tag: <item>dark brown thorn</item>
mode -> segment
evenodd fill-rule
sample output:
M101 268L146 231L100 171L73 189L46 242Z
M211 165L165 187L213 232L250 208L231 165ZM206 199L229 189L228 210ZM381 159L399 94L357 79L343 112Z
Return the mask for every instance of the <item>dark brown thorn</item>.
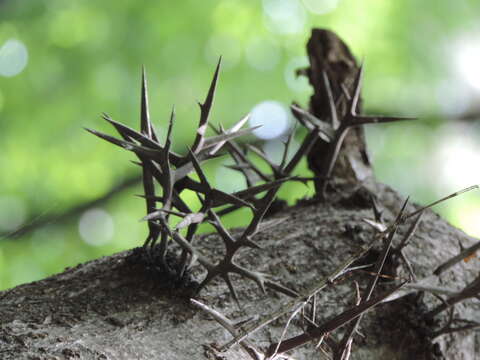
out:
M317 302L317 294L314 294L311 298L311 319L314 325L316 325L316 320Z
M164 151L168 153L170 152L171 144L171 136L176 116L175 110L175 106L172 106L171 114L170 117L169 124L165 141L165 144Z
M84 128L89 132L117 146L127 150L134 152L138 156L144 156L150 159L156 159L161 153L161 151L138 145L132 142L119 139L92 129Z
M334 101L330 83L327 72L324 70L322 73L324 84L327 94L328 104L329 102L330 115L331 125L333 129L337 129L339 127L339 123L335 101Z
M259 185L248 188L244 190L239 191L232 194L231 195L241 199L249 199L260 193L271 189L277 187L282 184L293 179L294 178L288 177L284 177L286 178L282 178Z
M199 162L193 151L189 149L189 154L191 162L196 172L199 177L201 183L204 187L206 191L210 191L211 187L202 168L201 167Z
M151 139L131 128L127 126L117 122L113 120L109 117L102 117L115 127L115 128L125 140L131 142L130 139L132 139L138 142L145 148L157 151L163 151L164 149L160 146L156 140ZM169 157L171 162L176 166L180 164L182 160L182 157L176 153L170 152Z
M290 160L283 170L284 175L289 175L294 169L302 159L310 150L313 145L317 139L317 134L314 132L310 132L305 138L299 148Z
M306 303L302 303L304 304L301 304L295 309L292 312L283 328L282 332L276 346L273 351L269 356L270 358L274 359L276 356L281 343L285 337L288 328L290 324L293 319L304 307Z
M314 129L314 125L307 120L305 118L303 114L303 113L307 112L306 110L301 107L298 103L294 102L290 105L290 111L297 121L309 131L311 131Z
M159 209L155 211L150 213L143 217L140 221L147 221L159 219L161 216L165 216L165 214L168 214L183 218L188 215L187 214L182 212L180 212L164 209Z
M373 212L375 221L379 223L382 223L382 212L379 210L377 202L375 196L372 194L370 194L370 200L372 207Z
M220 124L220 130L218 130L213 126L211 126L213 129L217 134L218 135L235 133L239 131L245 124L249 119L251 114L247 114L229 129L225 131L223 127ZM211 154L215 154L219 149L223 147L224 144L228 142L228 138L227 140L221 141L217 144L214 147L209 153Z
M253 205L233 195L218 190L211 187L194 153L190 149L189 153L191 161L200 179L204 192L208 199L207 200L212 204L210 205L215 207L223 205L227 203L237 205L246 206L254 209Z
M162 150L161 146L156 142L145 135L131 128L112 119L107 115L103 113L102 118L111 124L124 139L124 140L131 141L132 139L139 142L142 146L150 147L153 149Z
M244 245L248 247L253 248L260 250L264 248L257 243L252 240L251 239L250 237L246 237L243 241Z
M365 293L361 300L363 302L367 302L371 297L376 286L389 252L393 241L394 236L396 232L397 228L395 225L388 235L387 240L375 264L374 271L375 275L370 281L368 285ZM362 315L360 315L351 323L349 327L341 341L339 345L339 350L342 355L335 358L339 360L343 358L350 348L353 336L357 330L360 323L362 319ZM408 197L400 212L398 217L400 217L404 210L408 202Z
M266 294L265 281L264 274L260 273L261 272L252 271L235 264L231 261L231 267L229 271L229 272L233 272L238 274L255 282L260 289L263 294Z
M362 85L364 70L364 66L363 62L362 62L356 75L353 83L352 88L354 89L352 98L351 98L349 106L349 114L354 118L357 114L358 102L359 102Z
M277 226L288 219L288 217L285 217L281 218L277 218L266 221L262 221L259 225L257 229L257 233L259 233L267 230Z
M283 341L282 341L277 350L277 344L271 344L265 355L270 356L275 348L279 354L299 347L309 342L337 329L361 315L383 301L386 298L390 296L401 288L406 283L403 283L375 298L373 298L356 306L349 308L338 315L306 333L303 333Z
M456 304L469 298L477 297L480 293L480 273L477 277L462 290L456 294L447 299L446 302L438 306L426 314L427 318L432 318L441 312Z
M243 208L242 206L234 205L230 206L229 206L218 211L217 210L217 215L221 217L222 216L224 216L230 213Z
M165 219L159 219L161 225L154 223L157 226L159 226L166 230L168 234L180 247L189 252L191 256L192 256L203 266L209 271L213 270L216 266L212 263L204 256L198 252L196 250L178 231L172 231L167 224Z
M246 147L255 154L268 164L273 171L276 172L278 171L278 165L277 165L271 161L263 150L254 145L248 144L247 143Z
M224 242L226 247L227 251L230 250L235 242L235 240L233 237L223 225L220 220L218 216L213 210L209 210L209 212L208 213L211 219L210 223L213 225Z
M298 292L295 291L291 289L276 282L266 279L264 283L265 283L265 286L279 293L281 293L292 298L295 298L299 296Z
M240 302L235 289L231 280L228 273L224 273L226 274L222 275L223 280L224 280L228 287L233 299L234 299L239 309L241 309L242 308L240 304Z
M201 113L196 137L192 146L192 152L197 153L202 150L203 146L204 138L208 125L208 121L210 112L213 102L217 83L220 69L221 65L221 57L220 57L216 67L214 75L208 91L207 95L203 104L199 103Z
M311 131L316 131L318 136L323 140L329 143L335 138L335 129L329 124L325 122L318 119L307 111L295 105L291 105L291 110L295 117L299 118L300 117L305 121L313 125L308 129Z
M448 325L450 326L446 326L440 330L435 332L431 335L432 340L433 340L439 336L446 334L458 332L463 331L461 332L466 331L480 329L480 322L475 321L471 320L459 319L454 319L451 323L455 322L458 323L463 323L467 324L463 326L451 327L451 324Z
M234 194L229 194L213 188L209 191L208 191L209 201L211 201L211 206L214 207L222 206L228 204L248 207L255 211L255 207L253 204Z
M173 189L172 194L172 204L180 211L185 213L189 213L191 212L189 208L181 198L175 189ZM150 161L145 161L144 163L148 168L151 172L153 177L155 178L158 183L163 184L164 182L164 176L154 163ZM153 197L157 201L162 201L164 204L168 199L163 196L161 197Z
M347 125L350 126L358 126L371 124L390 123L390 122L405 121L417 120L417 118L411 117L406 117L384 116L380 116L360 115L356 115L350 119Z
M236 329L234 324L227 318L222 314L215 310L210 308L206 305L196 300L190 299L191 303L200 309L206 312L211 316L234 337L238 335L238 331ZM240 344L245 351L253 360L258 360L266 358L263 354L247 341L242 341Z
M220 147L217 145L222 145L228 141L244 135L251 134L255 130L261 127L261 125L252 127L222 134L204 139L202 150L205 150L211 147L216 147L208 153L214 155Z
M439 275L443 272L448 269L452 266L461 261L468 258L474 254L478 251L480 251L480 241L478 241L478 242L462 251L457 255L453 257L435 269L434 274L438 276Z
M239 146L233 141L227 141L226 144L229 152L237 163L239 162L247 164L254 173L260 178L265 181L269 181L271 179L262 172L250 161L246 155ZM223 128L217 129L212 126L212 127L217 134L222 133ZM255 179L251 179L253 185L257 181L253 180ZM248 177L246 177L247 181L248 183Z
M145 67L143 65L142 68L141 104L140 123L140 128L141 132L146 138L151 139L152 137L152 128L149 117L148 95L146 75ZM149 161L142 156L139 157L142 163L142 177L143 187L146 198L145 197L147 215L148 214L155 211L156 201L151 198L155 196L154 178L149 168L145 163ZM149 233L145 245L149 246L153 246L156 242L161 231L151 222L148 223ZM160 259L162 264L166 265L165 258L168 238L162 235L160 244L162 249ZM115 126L118 131L119 127Z
M402 249L399 252L400 259L401 258L405 265L409 274L409 281L412 282L417 282L418 279L417 278L414 271L412 266L410 262Z
M284 144L284 150L282 154L282 158L279 166L280 172L281 172L284 167L285 167L288 156L288 153L290 148L291 142L296 131L297 125L297 123L295 123L293 128L289 133L286 141Z
M141 132L146 135L150 138L151 136L151 128L149 111L148 98L148 94L146 74L145 68L146 67L142 66L142 76L141 99L141 119L140 124Z
M396 251L400 251L408 245L412 238L421 220L424 213L423 211L418 214L418 215L412 223L409 228L406 234L403 238L399 245L397 246Z
M431 203L411 213L405 215L403 219L405 220L416 215L421 212L438 204L442 202L455 197L469 191L480 188L479 187L479 185L475 185L471 186L451 194L438 200Z
M397 215L396 219L394 221L394 226L398 225L399 223L404 222L403 218L405 211L406 208L408 204L409 200L410 197L408 195L402 206L398 214Z

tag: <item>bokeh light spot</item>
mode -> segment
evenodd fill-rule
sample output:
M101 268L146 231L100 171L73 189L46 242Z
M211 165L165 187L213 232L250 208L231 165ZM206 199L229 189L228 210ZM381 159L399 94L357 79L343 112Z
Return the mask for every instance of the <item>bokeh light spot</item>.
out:
M480 183L480 167L476 166L480 163L480 146L478 140L474 137L475 130L469 125L454 124L456 125L446 125L437 131L435 157L432 163L438 170L438 176L436 176L436 183L440 191L444 193L452 189L459 189L476 184Z
M278 138L265 142L262 148L265 153L269 158L273 162L276 164L280 164L282 159L285 148L285 143L287 136L285 135ZM299 145L294 139L292 139L289 148L287 155L287 161L290 159L291 155L298 149Z
M22 225L26 218L26 210L25 205L23 201L17 197L11 196L2 196L0 199L0 231L12 231L17 229Z
M302 0L306 8L311 12L319 15L328 13L336 9L340 1L341 0Z
M476 237L480 237L480 207L476 204L468 204L463 206L456 220L456 225L460 227L469 234Z
M208 41L206 46L205 53L208 61L213 64L216 64L220 55L222 56L222 65L223 69L229 69L234 67L239 61L241 57L241 45L238 40L238 39L233 36L225 34L218 34L212 36Z
M311 92L311 88L309 84L308 80L306 76L298 76L296 73L297 70L308 67L309 64L307 56L301 56L293 58L289 61L285 67L284 73L284 77L288 87L296 92Z
M448 78L439 84L436 90L437 99L437 103L444 115L451 118L460 117L463 113L467 111L474 97L470 87L462 81L459 81L458 78Z
M114 232L114 225L112 217L104 210L99 208L96 208L85 211L79 220L79 232L81 237L88 245L99 246L106 244L112 239Z
M480 92L480 41L478 37L465 38L458 41L453 50L455 65L459 73L467 83Z
M294 34L303 31L306 20L306 15L304 7L300 4L298 0L264 0L262 2L265 15L266 24L269 29L273 32L281 34Z
M280 56L280 51L278 45L271 41L267 39L259 37L256 37L247 44L246 51L246 59L249 64L254 68L258 70L264 71L271 70L278 64Z
M270 101L265 101L258 104L252 109L249 121L251 127L261 125L263 125L254 131L254 135L262 139L273 139L278 137L285 133L289 126L289 115L284 105L276 101L268 100Z
M8 39L0 48L0 75L6 77L12 77L22 72L26 66L28 62L28 51L24 43L16 39Z

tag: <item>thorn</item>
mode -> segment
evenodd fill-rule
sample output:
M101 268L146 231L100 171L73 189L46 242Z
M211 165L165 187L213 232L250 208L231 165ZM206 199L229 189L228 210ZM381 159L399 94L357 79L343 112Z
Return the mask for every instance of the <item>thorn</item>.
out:
M148 95L148 91L146 75L146 71L144 66L142 66L142 78L141 101L141 119L140 124L141 132L151 138L151 128L149 114Z

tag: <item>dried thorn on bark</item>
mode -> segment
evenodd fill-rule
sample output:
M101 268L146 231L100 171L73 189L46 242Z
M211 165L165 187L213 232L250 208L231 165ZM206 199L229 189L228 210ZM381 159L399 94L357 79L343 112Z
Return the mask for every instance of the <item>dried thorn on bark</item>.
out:
M480 241L478 241L478 242L462 251L457 255L453 257L438 267L437 267L433 273L438 276L439 275L443 272L457 263L468 258L473 255L478 251L480 251Z
M438 305L435 309L431 310L426 316L428 318L432 318L451 307L460 302L470 298L477 298L480 294L480 274L475 279L462 290L445 300L442 304Z
M373 307L382 302L382 300L390 296L401 288L405 284L403 283L377 297L361 303L358 305L344 311L338 315L306 333L301 334L285 340L278 344L275 343L271 345L267 351L267 356L270 356L276 348L278 353L282 353L299 347L313 340L318 339L344 325L360 316Z
M225 316L219 312L211 308L197 300L191 299L191 303L198 308L207 313L233 336L237 336L237 331L234 324ZM265 358L262 352L256 349L252 344L247 341L242 341L240 344L246 353L254 360L260 360Z

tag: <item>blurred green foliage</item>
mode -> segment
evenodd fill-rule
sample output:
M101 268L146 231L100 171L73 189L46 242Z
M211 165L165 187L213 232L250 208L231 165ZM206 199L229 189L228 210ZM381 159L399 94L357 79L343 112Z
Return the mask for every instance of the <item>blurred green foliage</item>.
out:
M196 102L205 96L218 56L223 54L224 62L211 122L231 125L263 100L275 100L287 105L294 100L306 106L310 92L306 79L294 78L295 69L306 65L305 45L312 27L325 27L334 30L348 43L359 58L365 58L366 70L364 95L367 112L421 116L422 122L371 128L368 134L379 178L420 201L430 200L440 195L434 184L438 180L429 167L436 139L435 130L448 120L438 96L438 89L453 77L449 46L461 34L474 32L480 16L480 2L476 0L406 0L402 1L356 0L256 0L152 1L4 0L0 2L0 69L9 58L1 49L11 38L21 42L28 51L28 63L18 75L0 77L0 231L7 233L35 215L33 223L45 216L61 213L75 204L98 198L116 184L140 171L128 161L134 158L88 134L81 127L88 127L111 133L111 129L99 117L101 111L133 127L138 127L141 65L145 65L148 75L152 118L160 132L166 125L171 106L175 104L177 112L174 140L176 151L183 153L185 144L193 138L192 130L199 113ZM137 221L145 214L142 200L133 196L142 189L130 188L101 206L110 225L104 229L105 243L92 245L82 240L79 231L79 217L63 222L54 221L23 237L0 240L0 289L41 278L87 260L142 244L147 226ZM472 195L461 205L453 205L454 213L443 210L454 222L461 223L460 211L466 207L479 214L478 200ZM291 202L310 193L303 185L282 192ZM235 183L235 172L223 172L217 177L228 177L222 183ZM209 175L214 179L222 162L209 166ZM230 219L231 225L241 225L240 215Z

